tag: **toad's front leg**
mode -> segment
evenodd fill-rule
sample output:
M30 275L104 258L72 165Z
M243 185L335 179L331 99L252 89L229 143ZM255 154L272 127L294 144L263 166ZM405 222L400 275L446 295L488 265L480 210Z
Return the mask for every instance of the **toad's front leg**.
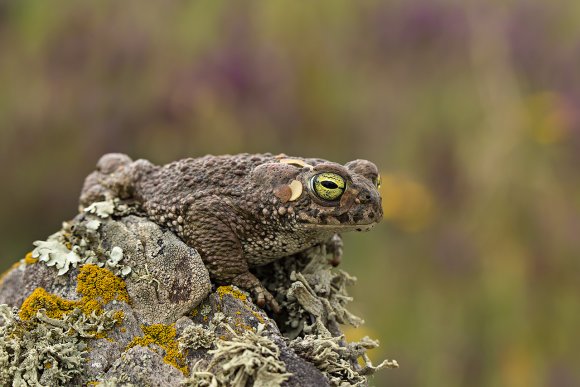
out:
M334 267L338 266L342 260L343 248L343 242L341 236L338 234L334 234L326 243L326 249L327 253L331 254L332 258L328 262Z
M221 212L217 210L212 211L211 206L203 208L191 208L190 213L197 219L203 219L202 223L199 221L188 224L184 229L183 236L187 244L197 249L201 256L212 278L218 283L234 285L250 292L257 305L263 308L268 305L274 313L278 313L280 308L277 302L271 294L249 270L248 264L243 254L242 246L238 238L227 223L218 217Z

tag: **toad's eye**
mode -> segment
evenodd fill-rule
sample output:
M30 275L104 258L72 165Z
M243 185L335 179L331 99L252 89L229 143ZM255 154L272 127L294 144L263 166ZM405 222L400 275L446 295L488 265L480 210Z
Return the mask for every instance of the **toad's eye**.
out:
M338 200L342 195L346 187L346 183L344 179L339 175L334 173L321 173L314 176L311 181L312 183L312 187L317 196L323 200L332 201Z
M374 184L378 190L379 188L380 190L381 184L381 179L380 175L376 175L378 176L374 179L373 179Z

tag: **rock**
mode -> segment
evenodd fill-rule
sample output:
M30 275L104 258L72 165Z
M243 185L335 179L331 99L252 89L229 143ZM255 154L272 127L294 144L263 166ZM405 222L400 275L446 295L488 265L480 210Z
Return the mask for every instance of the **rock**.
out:
M158 353L149 349L140 346L136 346L125 352L113 365L107 372L104 377L104 382L130 383L139 386L178 386L181 379L183 379L183 374L178 370L172 366L164 362L163 357Z
M139 320L146 324L168 324L174 322L201 302L211 290L209 275L197 251L187 246L172 233L145 219L134 216L129 216L118 221L108 220L101 225L105 248L121 247L125 256L124 264L132 268L136 280L127 279L127 290L133 302L133 310L137 315Z
M285 386L366 384L366 375L375 372L364 351L376 344L371 341L347 344L341 336L338 324L362 322L343 308L348 298L344 286L353 282L352 277L329 268L324 250L313 250L299 257L291 257L264 268L258 274L283 307L283 313L272 317L253 303L248 294L232 286L214 287L199 254L180 240L175 234L140 216L125 204L111 200L92 204L46 241L35 242L36 249L11 268L0 280L0 340L0 385L85 385L90 382L96 385L209 386L281 385ZM102 168L111 168L123 159L106 160ZM357 357L362 357L368 365L363 368L357 364ZM323 353L318 351L318 343L327 346Z

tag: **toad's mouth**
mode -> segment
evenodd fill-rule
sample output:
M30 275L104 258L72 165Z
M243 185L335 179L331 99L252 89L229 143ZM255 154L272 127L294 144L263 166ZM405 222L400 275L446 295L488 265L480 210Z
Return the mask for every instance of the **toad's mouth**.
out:
M333 224L307 223L302 223L302 227L306 229L315 229L319 230L322 229L332 231L330 230L343 231L368 231L372 229L378 222L369 222L371 223L359 224L339 224L341 223Z

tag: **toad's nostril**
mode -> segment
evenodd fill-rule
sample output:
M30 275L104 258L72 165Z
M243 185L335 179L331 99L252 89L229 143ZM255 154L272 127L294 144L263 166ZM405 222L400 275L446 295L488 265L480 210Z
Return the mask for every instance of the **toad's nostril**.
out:
M364 203L369 202L371 199L371 194L368 192L362 192L359 196L360 201Z

